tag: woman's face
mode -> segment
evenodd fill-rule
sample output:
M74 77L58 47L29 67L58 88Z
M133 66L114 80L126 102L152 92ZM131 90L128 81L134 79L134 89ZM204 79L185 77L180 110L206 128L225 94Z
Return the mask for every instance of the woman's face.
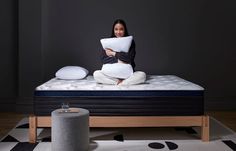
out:
M125 33L125 30L123 25L119 23L117 23L114 27L114 33L116 37L123 37Z

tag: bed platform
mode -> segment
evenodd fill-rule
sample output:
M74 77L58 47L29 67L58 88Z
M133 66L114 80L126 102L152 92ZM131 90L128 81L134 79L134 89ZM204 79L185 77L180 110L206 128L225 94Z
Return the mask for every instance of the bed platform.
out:
M88 76L86 79L80 80L61 80L54 78L36 88L34 96L34 114L29 117L30 125L29 140L32 144L36 142L36 133L37 127L51 127L51 120L50 116L52 111L61 107L62 102L68 102L71 107L79 107L87 109L90 111L90 127L140 127L189 126L198 126L202 128L202 132L201 136L203 141L209 141L209 117L204 114L204 88L198 85L173 75L166 75L162 76L152 75L148 75L145 84L126 86L104 85L95 82L92 76Z

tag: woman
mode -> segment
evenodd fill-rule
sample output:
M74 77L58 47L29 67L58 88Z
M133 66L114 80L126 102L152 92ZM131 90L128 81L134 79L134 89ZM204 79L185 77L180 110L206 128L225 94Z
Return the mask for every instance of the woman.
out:
M129 50L128 53L124 52L116 52L111 49L106 49L101 51L101 59L103 64L122 63L130 64L135 72L128 78L126 79L119 79L112 77L106 75L101 72L101 70L98 70L94 72L94 78L98 83L109 84L124 85L128 85L139 84L145 82L146 78L146 74L144 72L140 71L136 71L134 70L135 66L135 64L134 60L136 52L135 49L135 44L134 40L133 40ZM120 19L119 19L115 21L112 28L112 32L111 37L124 37L129 36L128 31L126 25L124 21Z

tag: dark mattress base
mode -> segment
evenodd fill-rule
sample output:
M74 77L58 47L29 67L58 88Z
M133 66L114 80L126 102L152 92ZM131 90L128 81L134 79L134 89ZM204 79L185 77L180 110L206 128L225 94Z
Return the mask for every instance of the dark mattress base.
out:
M41 96L36 94L34 98L34 114L37 116L46 116L51 115L51 112L56 109L61 108L61 104L64 102L68 102L70 105L70 107L78 107L87 109L90 111L90 115L97 116L187 116L204 115L204 101L203 92L201 92L200 95L182 95L164 96L166 95L158 96L125 96L127 97L121 96L111 96L107 97L101 96L92 96L94 97L84 96Z

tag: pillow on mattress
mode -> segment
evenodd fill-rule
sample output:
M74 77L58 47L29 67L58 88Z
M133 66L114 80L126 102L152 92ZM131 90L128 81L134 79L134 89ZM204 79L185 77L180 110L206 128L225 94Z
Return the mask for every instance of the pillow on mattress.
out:
M128 52L132 42L133 38L132 36L128 36L126 37L110 38L105 38L100 40L100 41L102 45L103 49L109 48L117 52Z
M62 68L57 71L55 75L57 78L67 80L71 80L82 79L86 77L88 73L88 70L82 67L76 66L66 66Z
M130 77L133 73L133 69L131 65L129 64L119 63L115 63L113 64L105 64L103 65L101 70L103 74L107 75L108 76L121 79L126 79Z

